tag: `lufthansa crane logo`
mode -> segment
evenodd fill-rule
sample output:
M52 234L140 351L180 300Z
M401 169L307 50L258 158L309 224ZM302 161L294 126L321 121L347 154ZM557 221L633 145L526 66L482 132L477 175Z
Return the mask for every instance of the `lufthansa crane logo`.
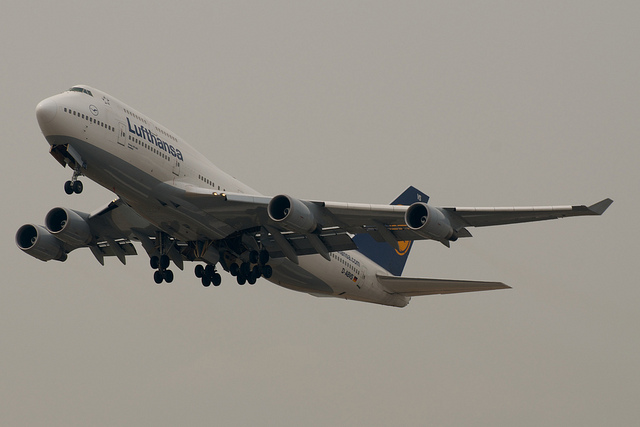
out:
M411 246L412 242L413 241L398 241L398 243L399 249L396 249L396 253L401 256L403 256L407 254Z
M99 113L98 109L95 105L91 105L90 104L89 109L94 116L97 116Z

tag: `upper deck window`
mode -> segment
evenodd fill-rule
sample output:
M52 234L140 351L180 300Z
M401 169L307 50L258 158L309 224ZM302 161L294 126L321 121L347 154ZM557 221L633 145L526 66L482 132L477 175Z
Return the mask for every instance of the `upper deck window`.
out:
M88 90L80 87L73 87L68 90L71 91L79 92L87 94L91 96L93 96L91 92L91 91Z

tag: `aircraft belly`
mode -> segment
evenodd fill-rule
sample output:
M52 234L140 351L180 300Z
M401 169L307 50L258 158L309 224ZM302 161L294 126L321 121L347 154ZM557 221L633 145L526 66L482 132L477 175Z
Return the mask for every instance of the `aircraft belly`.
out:
M273 259L269 262L273 269L273 274L269 281L286 288L302 292L311 293L316 293L332 295L334 290L322 280L299 266L284 258Z

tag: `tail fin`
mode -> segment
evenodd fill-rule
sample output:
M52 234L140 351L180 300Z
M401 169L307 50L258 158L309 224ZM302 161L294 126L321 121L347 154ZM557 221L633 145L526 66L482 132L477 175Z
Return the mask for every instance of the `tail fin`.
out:
M385 269L395 276L401 276L413 242L411 241L399 241L400 250L397 250L385 242L378 242L366 233L355 235L352 239L357 246L359 252ZM429 199L427 195L410 185L400 196L398 196L390 205L410 205L415 202L419 201L427 203Z

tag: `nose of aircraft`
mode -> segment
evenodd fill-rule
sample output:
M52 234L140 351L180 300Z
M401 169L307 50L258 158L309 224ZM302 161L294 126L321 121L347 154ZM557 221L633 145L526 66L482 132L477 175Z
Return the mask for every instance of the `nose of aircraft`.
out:
M41 128L48 123L49 123L55 118L57 111L58 106L56 102L51 98L47 98L39 103L36 108L36 116L39 124Z

